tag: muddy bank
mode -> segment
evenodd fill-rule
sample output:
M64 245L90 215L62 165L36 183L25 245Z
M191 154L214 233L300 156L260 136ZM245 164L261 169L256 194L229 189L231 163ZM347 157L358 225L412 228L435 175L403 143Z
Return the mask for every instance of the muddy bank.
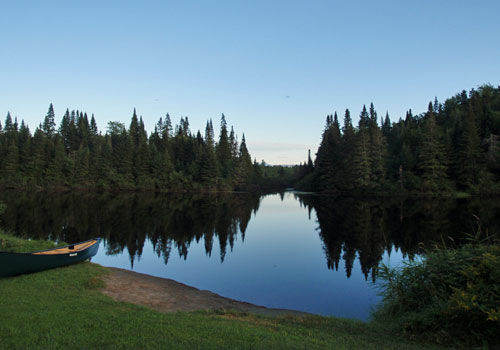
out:
M116 300L146 306L161 312L195 311L198 310L233 310L270 316L293 315L307 315L307 313L292 310L280 309L273 309L260 306L223 297L209 291L199 289L171 280L138 273L132 271L116 268L107 268L112 272L104 277L106 285L102 292Z

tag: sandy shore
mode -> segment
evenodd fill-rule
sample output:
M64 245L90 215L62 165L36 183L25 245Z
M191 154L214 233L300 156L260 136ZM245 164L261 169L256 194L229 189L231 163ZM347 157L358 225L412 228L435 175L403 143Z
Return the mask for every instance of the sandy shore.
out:
M108 268L112 272L104 277L106 285L102 292L116 300L146 306L161 312L194 311L199 310L233 310L271 316L292 315L307 315L307 313L292 310L280 309L273 309L260 306L223 297L209 291L199 289L168 279L160 278L127 270L116 268Z

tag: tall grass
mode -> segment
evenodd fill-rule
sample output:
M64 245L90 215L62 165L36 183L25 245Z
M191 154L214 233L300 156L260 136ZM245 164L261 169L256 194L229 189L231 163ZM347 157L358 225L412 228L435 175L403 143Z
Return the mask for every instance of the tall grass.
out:
M393 269L383 266L379 267L378 279L383 299L381 304L374 314L374 320L383 322L405 333L413 335L422 334L430 335L438 342L448 342L453 339L468 344L499 345L500 323L500 246L496 244L486 244L476 242L452 249L436 249L427 253L421 261L408 262L401 267Z
M59 242L56 244L55 242L46 240L29 240L7 234L0 231L0 251L9 252L30 252L53 248L57 246L63 246L67 244L64 242Z

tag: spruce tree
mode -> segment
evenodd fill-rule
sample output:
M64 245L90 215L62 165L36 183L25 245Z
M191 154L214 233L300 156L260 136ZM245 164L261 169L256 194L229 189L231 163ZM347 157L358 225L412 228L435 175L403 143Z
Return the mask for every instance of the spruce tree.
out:
M5 132L7 133L13 130L13 125L12 118L10 112L7 112L7 115L5 120L4 131Z
M354 127L353 127L349 109L346 109L345 112L342 133L341 153L343 154L342 160L342 164L343 174L340 186L343 189L349 191L355 188L354 176L354 168L353 157L356 146L356 137Z
M464 122L462 138L461 139L461 150L459 156L460 162L459 179L462 186L471 187L478 184L479 180L480 166L482 162L482 156L480 146L480 140L477 129L475 117L471 107L469 106Z
M49 138L53 136L55 132L55 125L56 127L55 120L55 116L54 109L52 103L51 103L48 110L47 114L44 119L43 124L43 131L48 138L49 136Z
M369 127L370 143L369 151L370 155L370 183L371 188L377 188L384 184L385 178L386 147L386 143L382 132L377 123L377 115L373 103L370 104L370 123Z
M218 168L220 172L221 177L226 179L230 177L232 168L231 146L230 144L227 129L227 125L224 114L222 114L220 130L219 141L216 147L216 152L218 164Z
M242 139L240 146L238 160L238 165L235 172L235 183L237 189L246 189L250 181L254 176L253 171L253 167L250 155L246 146L245 134L243 134Z
M432 103L429 103L428 111L426 116L420 156L420 168L422 172L422 190L425 191L432 192L444 190L444 180L446 177L446 172L447 168L444 159L444 152L442 144L439 138L440 134L436 122Z
M6 178L8 184L12 185L16 185L18 180L19 155L18 148L15 142L13 140L9 146L6 158L3 165L4 169L4 175Z
M90 134L92 137L96 137L98 134L98 129L94 115L93 113L91 118L90 125Z
M370 137L369 130L371 122L365 105L360 115L358 127L358 131L355 137L354 149L352 154L353 178L356 190L365 190L372 186L371 178L372 178L370 159Z

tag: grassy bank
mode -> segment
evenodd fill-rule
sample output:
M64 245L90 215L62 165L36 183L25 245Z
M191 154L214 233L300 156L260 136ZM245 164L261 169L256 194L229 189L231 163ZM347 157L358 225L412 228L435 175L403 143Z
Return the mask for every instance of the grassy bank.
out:
M358 321L316 316L271 318L246 314L226 312L160 313L147 308L114 301L99 291L103 284L101 277L109 271L98 265L86 262L68 267L15 277L0 279L0 315L0 349L88 349L95 348L120 349L333 349L443 349L437 346L421 344L397 337L377 325L363 323ZM5 241L9 236L2 235Z
M0 232L0 251L13 252L29 252L43 250L53 248L59 245L66 245L65 241L56 243L52 241L42 240L29 240L18 237L13 236Z
M442 343L458 342L482 349L500 348L500 246L496 244L471 243L460 247L445 249L436 249L428 252L423 260L411 262L400 268L392 269L382 266L379 276L379 281L383 286L383 301L375 316L376 320L399 332L423 335Z

